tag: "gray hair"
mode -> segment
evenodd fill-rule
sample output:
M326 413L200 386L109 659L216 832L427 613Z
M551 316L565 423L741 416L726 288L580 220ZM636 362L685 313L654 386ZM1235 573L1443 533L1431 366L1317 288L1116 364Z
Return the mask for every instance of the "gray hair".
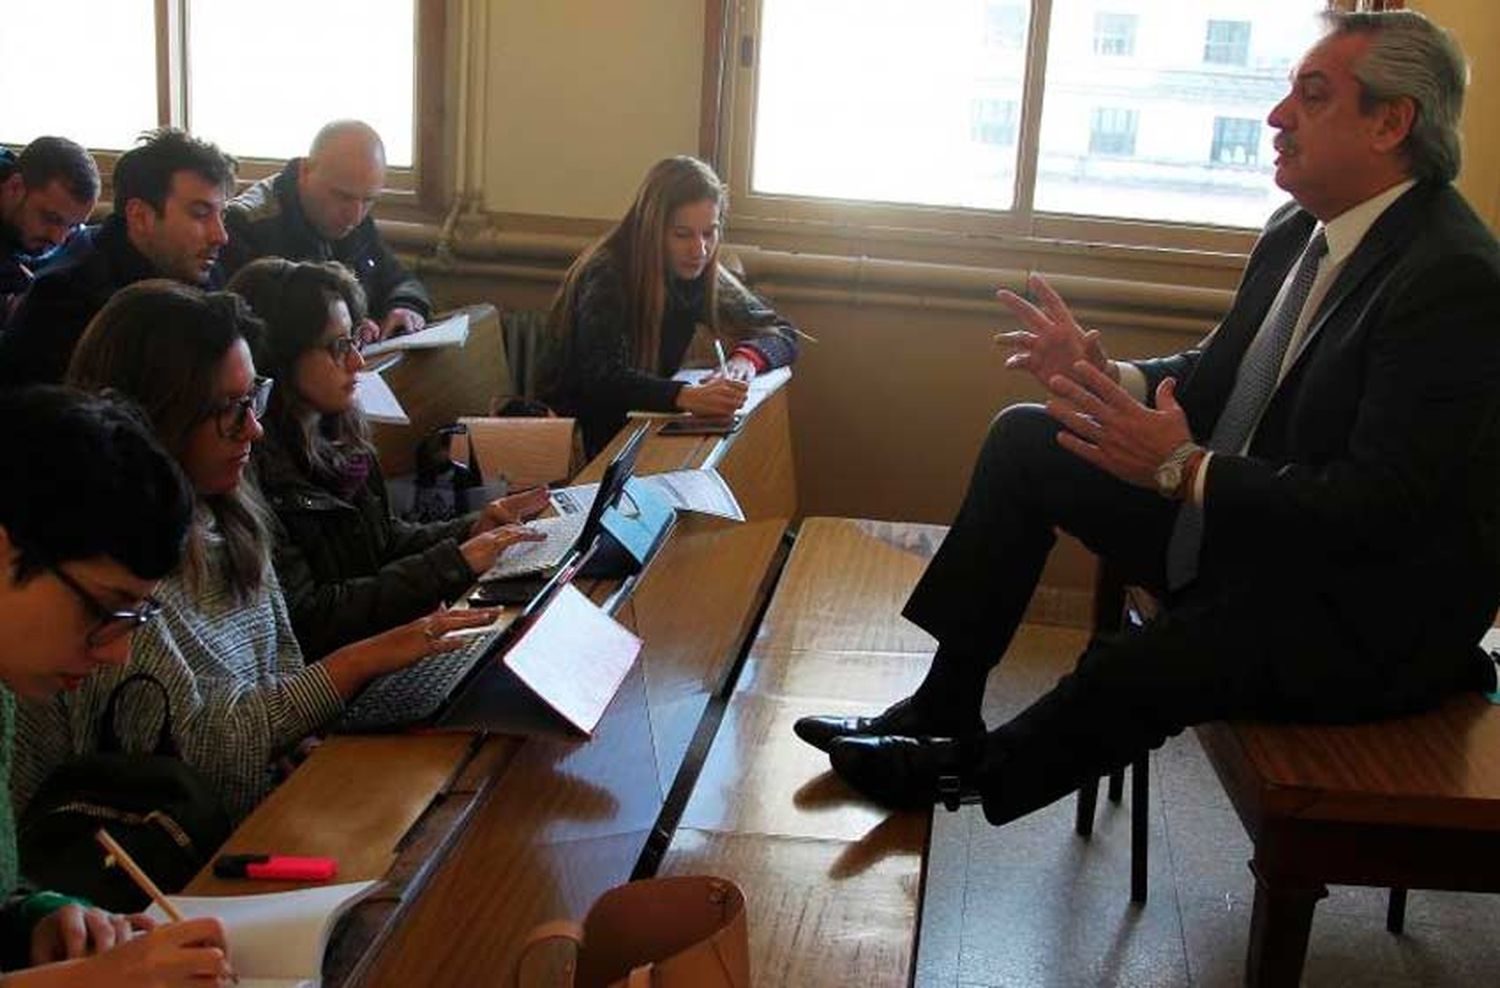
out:
M1450 33L1416 11L1402 10L1374 13L1329 11L1322 16L1332 35L1358 34L1370 37L1370 47L1352 68L1361 85L1361 109L1368 113L1378 104L1407 96L1416 105L1414 118L1403 148L1412 178L1449 182L1458 175L1461 164L1461 145L1458 127L1470 70L1463 52Z

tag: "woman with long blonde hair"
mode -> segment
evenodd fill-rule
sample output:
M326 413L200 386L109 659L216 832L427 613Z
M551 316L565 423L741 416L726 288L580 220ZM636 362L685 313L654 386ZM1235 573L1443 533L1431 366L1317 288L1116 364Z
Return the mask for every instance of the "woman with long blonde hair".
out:
M648 171L629 211L619 223L577 257L554 300L550 316L552 342L539 396L556 410L579 418L586 450L591 456L614 436L630 410L683 411L706 416L732 415L744 401L748 381L758 373L789 364L796 358L797 329L758 298L719 262L720 233L728 193L709 165L686 155L661 160ZM673 381L698 324L733 341L726 374L717 374L694 386Z

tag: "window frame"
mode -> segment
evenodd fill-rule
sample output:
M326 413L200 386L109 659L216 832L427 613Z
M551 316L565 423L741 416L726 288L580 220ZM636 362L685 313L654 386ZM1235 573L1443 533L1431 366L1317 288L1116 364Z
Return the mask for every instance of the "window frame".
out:
M754 135L756 73L759 63L761 3L705 0L705 49L698 154L716 168L730 189L729 232L737 241L773 247L908 258L945 263L988 262L998 255L1087 252L1090 258L1157 259L1176 264L1187 254L1211 265L1237 266L1253 244L1259 229L1173 221L1144 220L1037 211L1034 202L1045 59L1036 56L1047 49L1053 0L1032 0L1025 45L1026 70L1021 91L1017 141L1016 200L1006 211L802 197L751 192L749 178ZM1329 8L1372 10L1401 8L1401 0L1326 0Z
M1248 65L1253 33L1253 22L1219 17L1211 17L1205 20L1204 39L1204 49L1202 61L1204 65L1223 66L1234 68L1242 68ZM1243 36L1229 41L1217 40L1212 37L1215 25L1243 28ZM1229 54L1231 58L1209 58L1212 53Z
M380 192L379 203L395 212L415 218L440 217L451 196L452 128L447 124L448 0L414 0L415 31L413 163L407 166L387 168L386 187ZM157 126L178 126L191 130L191 108L185 80L187 63L191 55L187 43L188 0L155 0ZM239 163L237 182L241 187L281 171L286 159L235 155ZM123 149L88 148L96 161L104 184L100 202L107 202L112 192L111 175ZM212 142L214 134L197 134Z

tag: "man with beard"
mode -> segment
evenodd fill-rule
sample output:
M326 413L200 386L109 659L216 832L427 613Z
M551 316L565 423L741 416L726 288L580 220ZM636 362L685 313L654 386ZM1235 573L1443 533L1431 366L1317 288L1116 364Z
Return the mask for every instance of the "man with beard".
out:
M60 382L76 344L92 316L121 288L146 278L167 278L206 288L222 288L223 276L216 258L229 239L222 219L237 163L214 145L171 127L146 134L138 145L120 157L113 172L114 212L103 223L80 232L36 281L17 307L10 329L0 339L0 387Z
M45 136L34 139L18 155L0 147L0 330L4 329L21 295L28 289L41 265L46 263L91 213L100 192L100 180L93 158L79 145L63 137Z

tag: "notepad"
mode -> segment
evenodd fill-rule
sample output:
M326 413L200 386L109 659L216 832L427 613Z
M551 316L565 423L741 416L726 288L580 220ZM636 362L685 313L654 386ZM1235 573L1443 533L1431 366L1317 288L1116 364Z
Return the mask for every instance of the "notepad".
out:
M185 918L213 916L223 921L228 941L230 962L240 979L238 988L319 988L324 956L333 927L377 883L367 881L256 895L200 897L174 896L168 897ZM161 923L167 919L155 906L147 913Z
M419 331L370 343L361 348L361 355L368 359L390 352L405 350L429 349L447 346L463 346L467 340L469 329L469 315L465 312L461 312L442 321L431 324Z

